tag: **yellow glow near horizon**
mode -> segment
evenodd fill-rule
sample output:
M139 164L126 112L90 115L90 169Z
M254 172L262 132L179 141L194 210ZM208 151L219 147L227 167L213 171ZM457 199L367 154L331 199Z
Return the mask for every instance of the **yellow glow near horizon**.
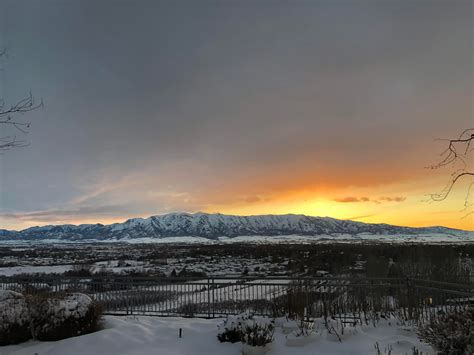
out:
M421 227L426 226L443 226L468 230L474 230L474 220L472 215L464 214L453 206L451 210L440 210L439 206L418 201L416 198L399 203L394 203L390 206L373 205L371 202L352 204L347 203L343 204L327 200L320 200L297 202L290 204L267 204L251 206L243 206L231 208L224 208L220 209L220 213L242 215L273 214L302 214L310 216L332 217L338 219L347 219L369 223L384 223L403 226ZM212 209L207 212L216 212L216 210Z
M2 228L19 230L36 225L63 224L93 224L97 223L108 224L122 222L129 218L141 217L145 218L152 215L183 211L217 213L241 215L276 214L298 214L354 220L369 223L384 223L396 225L417 227L428 226L444 226L474 231L474 213L468 214L473 210L462 211L466 198L467 188L464 184L456 187L445 201L428 203L427 191L432 192L440 191L446 179L438 180L410 180L402 183L386 184L340 188L328 186L310 186L296 190L292 187L288 188L278 187L251 198L241 192L256 191L252 186L234 187L229 191L218 191L213 194L207 193L200 200L197 196L196 204L206 205L206 207L197 209L175 208L169 207L164 211L151 211L138 214L131 212L126 214L94 216L60 216L47 220L28 219L28 215L11 220L2 221ZM173 199L188 198L188 194L173 195Z
M407 185L401 186L382 186L370 189L351 189L352 196L368 196L369 201L355 202L338 202L327 197L318 197L314 195L302 193L276 198L269 201L250 204L244 204L233 206L217 206L208 210L208 212L217 212L240 215L271 214L302 214L312 216L330 217L338 219L349 219L369 223L384 223L396 225L417 227L428 226L443 226L468 230L474 230L474 213L469 214L469 210L463 211L467 190L461 186L453 190L445 201L437 202L429 202L429 198L426 194L426 185L422 188L418 185ZM380 196L402 196L403 192L409 192L407 196L403 197L404 201L379 201ZM438 191L427 182L428 190L433 191ZM340 196L350 196L347 191L343 191Z
M314 198L315 199L260 203L229 207L230 206L217 206L203 210L205 212L241 215L276 214L302 214L310 216L330 217L338 219L348 219L368 223L384 223L403 226L421 227L426 226L444 226L468 230L474 230L474 215L462 212L458 203L451 201L442 206L438 203L428 203L421 200L422 196L415 196L404 201L382 204L376 204L372 202L340 203L331 200ZM128 218L140 217L147 218L148 214L142 215L132 215L110 218L63 220L33 223L26 221L15 224L13 229L19 230L36 225L44 225L70 223L75 224L93 224L97 223L108 224L124 222ZM9 225L4 227L9 229Z

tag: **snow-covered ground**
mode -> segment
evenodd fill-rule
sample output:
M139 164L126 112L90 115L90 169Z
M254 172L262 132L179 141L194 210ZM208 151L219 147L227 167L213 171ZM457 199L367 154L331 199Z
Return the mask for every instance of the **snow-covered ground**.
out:
M348 234L338 233L314 235L296 235L262 236L258 235L230 237L222 236L215 239L210 239L198 236L154 237L127 237L119 239L112 238L108 239L89 239L73 240L54 238L15 240L0 240L0 246L14 246L18 247L25 246L58 245L101 244L119 243L124 244L173 244L208 245L241 243L256 244L286 244L290 243L301 244L324 243L365 243L369 242L384 243L428 243L432 244L443 243L463 244L468 243L474 243L474 232L470 231L459 231L458 234L452 233L437 233L433 232L429 233L407 234L374 234L370 233Z
M19 265L21 266L5 267L0 267L0 276L11 276L23 274L62 274L73 269L73 265L55 265L47 266L39 265L41 266L33 265ZM127 260L123 261L125 266L119 266L118 260L113 260L106 262L98 262L91 265L90 270L92 273L97 272L112 272L118 274L125 274L132 271L145 271L149 269L145 267L144 263L131 260Z
M0 276L12 276L22 274L48 274L57 273L61 274L72 269L72 265L59 265L45 266L41 266L23 265L25 266L4 267L0 267Z
M54 342L44 342L30 341L19 345L0 347L1 355L104 355L206 355L236 355L241 354L241 343L220 343L217 339L217 326L223 321L218 319L207 320L202 319L169 318L147 317L122 317L106 316L103 330L95 333ZM387 321L381 321L377 327L369 326L358 327L354 334L346 338L341 342L326 337L325 332L314 341L302 347L290 347L286 345L286 338L281 329L277 327L272 348L268 355L285 355L289 354L302 355L312 354L337 355L363 355L376 354L374 345L377 341L383 354L384 349L392 348L392 354L411 354L411 350L414 346L424 354L435 354L432 348L423 344L417 339L415 329L396 325ZM177 335L182 327L182 339Z

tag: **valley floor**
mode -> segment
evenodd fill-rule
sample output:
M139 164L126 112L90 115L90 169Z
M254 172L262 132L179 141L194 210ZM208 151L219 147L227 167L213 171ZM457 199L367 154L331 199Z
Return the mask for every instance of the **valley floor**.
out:
M142 317L127 317L105 316L104 329L95 333L54 342L44 342L30 341L19 345L0 347L0 355L7 355L143 355L241 355L241 344L220 343L217 339L217 326L223 321L219 319L201 319ZM381 353L385 354L384 349L392 348L391 354L411 354L414 346L425 355L435 353L432 348L421 343L417 338L415 329L396 325L387 321L380 321L377 327L369 326L358 327L356 333L340 342L326 337L324 333L313 342L301 347L290 347L285 344L286 338L280 327L276 329L274 342L268 355L285 355L289 354L302 355L312 354L357 355L377 354L373 345L378 342ZM177 335L182 327L182 339Z

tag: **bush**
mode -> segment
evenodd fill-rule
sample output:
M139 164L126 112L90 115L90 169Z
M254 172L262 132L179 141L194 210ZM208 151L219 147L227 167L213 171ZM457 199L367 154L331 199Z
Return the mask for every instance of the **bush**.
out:
M459 313L450 313L441 315L433 319L425 326L419 329L419 337L424 341L430 344L444 353L454 355L474 354L474 309L468 309Z
M38 297L33 297L30 299L31 305L31 314L34 339L48 341L52 341L80 335L90 333L98 330L101 316L101 307L90 299L87 295L79 293L73 293L60 296Z
M264 346L269 343L273 342L274 326L271 324L259 324L255 322L253 325L247 324L243 327L242 332L242 342L251 346Z
M242 339L242 330L243 324L245 324L248 320L253 318L248 314L243 314L236 316L231 316L226 319L222 325L218 326L219 332L217 336L220 342L232 342L230 343L240 342Z
M220 332L217 337L222 342L229 342L234 343L240 341L251 346L263 346L273 341L274 325L270 322L266 322L263 320L255 320L252 315L246 314L242 314L237 316L228 317L219 328Z
M30 325L30 320L28 306L24 297L22 294L12 291L4 290L0 290L0 346L15 344L25 341L31 338Z

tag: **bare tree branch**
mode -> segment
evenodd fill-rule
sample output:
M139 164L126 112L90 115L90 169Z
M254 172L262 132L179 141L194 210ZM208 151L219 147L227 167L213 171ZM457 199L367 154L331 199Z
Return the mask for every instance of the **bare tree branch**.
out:
M23 135L27 134L30 127L31 123L22 119L22 115L39 108L43 106L43 101L36 102L34 96L30 93L28 95L11 105L7 105L3 98L0 98L0 125L4 125L6 127L11 127ZM8 135L0 138L0 153L6 150L16 147L24 147L30 144L26 141L17 139L15 135ZM7 52L5 48L0 49L0 58L6 56Z
M429 167L431 169L438 169L447 167L456 168L451 174L451 178L448 183L442 191L430 195L430 201L443 201L448 197L457 183L465 179L474 179L474 166L472 153L474 150L472 146L474 141L474 128L468 128L461 133L458 138L452 139L444 139L447 143L447 147L441 154L441 160L436 164ZM471 192L474 182L471 182L467 192L464 204L463 212L474 205L474 204L470 202L471 196Z

